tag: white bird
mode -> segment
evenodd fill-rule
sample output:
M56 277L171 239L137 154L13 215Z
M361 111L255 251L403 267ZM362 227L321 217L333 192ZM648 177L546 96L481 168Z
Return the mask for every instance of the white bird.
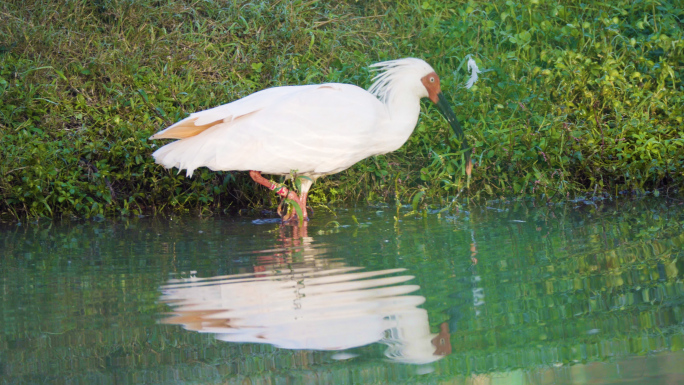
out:
M420 111L420 98L427 97L437 105L461 142L466 161L466 172L470 175L472 168L470 151L459 123L441 91L439 78L431 66L421 59L405 58L371 65L379 73L368 91L354 85L337 83L269 88L224 105L195 113L154 135L150 139L181 139L160 148L152 154L156 162L167 168L185 169L188 176L201 166L216 171L250 171L250 176L258 183L298 203L304 219L308 220L306 205L308 191L317 178L342 171L368 157L395 151L405 143L416 126ZM260 173L303 176L299 196L286 188L263 177Z

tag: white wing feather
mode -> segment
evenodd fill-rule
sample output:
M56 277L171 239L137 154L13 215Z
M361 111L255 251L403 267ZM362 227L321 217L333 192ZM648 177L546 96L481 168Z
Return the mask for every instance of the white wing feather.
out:
M195 169L203 166L213 170L231 170L238 171L257 170L269 174L287 174L294 169L303 174L321 175L338 172L369 156L388 151L375 144L373 133L382 120L388 118L384 105L368 92L358 87L344 84L322 84L324 85L292 87L277 98L268 98L275 101L266 106L262 103L242 104L251 107L240 110L243 114L228 120L223 116L236 114L228 107L234 103L216 108L214 112L208 113L201 122L215 121L224 117L223 121L208 128L199 134L169 144L156 151L153 155L158 163L168 168L175 167L186 169L189 177Z
M315 86L285 86L270 88L260 91L238 100L206 110L190 114L188 117L153 135L150 139L182 139L196 135L214 125L220 123L229 122L242 116L252 113L276 103L280 99L290 94L298 92L304 87L317 87Z

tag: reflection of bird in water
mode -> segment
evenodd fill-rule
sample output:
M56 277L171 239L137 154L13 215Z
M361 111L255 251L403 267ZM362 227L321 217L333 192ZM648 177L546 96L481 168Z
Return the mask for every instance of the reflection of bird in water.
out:
M254 272L262 272L281 265L284 263L290 263L294 262L303 263L310 267L324 268L327 269L346 266L344 264L328 259L319 259L315 258L316 254L320 253L320 249L316 249L311 246L313 239L308 236L308 227L306 221L300 226L280 226L278 229L278 240L281 245L280 248L271 252L259 254L257 257L257 263L254 267ZM297 261L292 260L295 255L299 257Z
M344 268L333 270L320 270L301 268L278 272L273 270L259 272L260 278L250 274L201 279L176 280L163 287L162 300L174 307L174 315L162 321L171 324L183 324L185 329L216 334L217 339L234 342L268 343L287 349L341 350L362 346L376 342L384 342L390 345L385 355L394 360L409 363L425 363L439 360L446 352L444 339L448 340L448 333L442 333L437 350L432 342L437 335L430 333L427 311L416 307L425 301L424 296L406 295L419 289L418 285L398 285L414 277L396 274L405 269L361 272L359 268Z
M427 311L423 309L413 308L407 311L400 311L390 316L389 319L393 324L387 331L383 342L387 343L389 347L385 353L390 359L400 362L407 363L428 363L439 359L451 353L450 337L447 323L442 323L440 327L440 333L437 335L430 333Z
M241 274L209 278L193 278L173 280L163 287L161 300L173 306L173 315L161 321L170 324L180 324L189 330L216 334L217 339L233 342L267 343L287 349L343 350L379 342L389 345L385 355L397 362L421 364L438 360L451 351L448 328L444 329L437 335L430 332L427 312L417 307L426 300L421 296L408 294L419 289L418 285L402 285L414 277L407 275L397 275L406 269L390 269L378 271L363 271L357 267L309 267L312 263L294 263L285 269L275 265L252 274ZM294 247L307 249L303 243Z

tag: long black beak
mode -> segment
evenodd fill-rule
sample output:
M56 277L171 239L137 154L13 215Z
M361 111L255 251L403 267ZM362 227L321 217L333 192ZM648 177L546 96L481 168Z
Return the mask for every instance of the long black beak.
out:
M441 92L437 94L438 100L436 104L442 114L450 125L455 135L461 142L461 149L466 151L464 153L466 164L466 172L470 177L472 170L471 154L472 150L468 144L463 132L462 128L453 111L449 103Z

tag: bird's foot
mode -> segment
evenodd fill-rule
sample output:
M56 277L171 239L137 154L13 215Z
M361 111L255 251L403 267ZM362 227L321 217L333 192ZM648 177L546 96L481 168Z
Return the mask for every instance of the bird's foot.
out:
M291 225L298 225L300 222L298 215L294 212L290 213L289 213L282 217L282 224ZM309 219L308 217L303 217L305 218L301 221L303 225L304 224L308 223Z
M277 211L281 218L283 224L296 224L300 223L299 216L297 210L293 207L284 210L282 207L285 201L283 199L283 203L279 206ZM302 222L308 222L309 218L305 206L302 210L302 206L298 199L290 199L296 202L296 204L300 207L303 217Z
M302 221L307 221L309 220L306 208L307 195L306 191L302 193L301 197L293 191L289 190L286 186L270 181L263 177L259 171L250 171L250 177L258 183L274 191L283 198L278 208L278 213L282 219L282 223L286 223L295 224L301 222L294 207L290 207L284 215L283 212L283 205L285 201L293 201L298 206L303 217Z

